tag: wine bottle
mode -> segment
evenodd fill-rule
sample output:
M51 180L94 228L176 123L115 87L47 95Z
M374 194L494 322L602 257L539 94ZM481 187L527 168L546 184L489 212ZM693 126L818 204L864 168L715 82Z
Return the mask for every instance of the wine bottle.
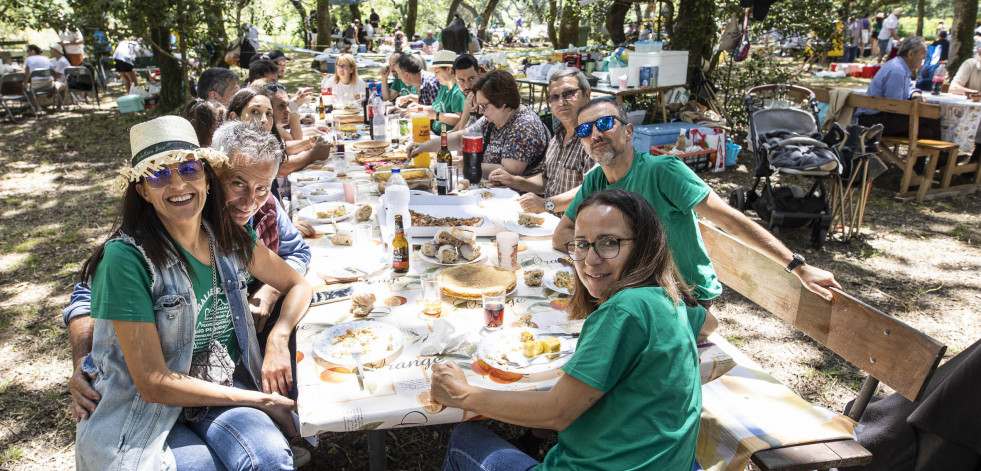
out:
M441 147L436 156L436 170L437 192L440 195L447 195L450 191L450 167L452 164L452 157L448 148L447 137L448 132L444 131L441 135Z

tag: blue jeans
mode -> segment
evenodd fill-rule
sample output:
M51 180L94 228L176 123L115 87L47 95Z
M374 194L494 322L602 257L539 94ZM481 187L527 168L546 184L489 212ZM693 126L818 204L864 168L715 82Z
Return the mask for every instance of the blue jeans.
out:
M167 443L171 448L179 470L208 471L241 470L293 470L293 455L287 440L274 423L263 411L249 407L212 407L203 421L197 423L175 424L168 435Z
M499 436L482 426L471 423L463 423L454 428L449 442L446 456L442 467L442 471L458 471L469 470L492 471L527 471L540 463L519 450Z

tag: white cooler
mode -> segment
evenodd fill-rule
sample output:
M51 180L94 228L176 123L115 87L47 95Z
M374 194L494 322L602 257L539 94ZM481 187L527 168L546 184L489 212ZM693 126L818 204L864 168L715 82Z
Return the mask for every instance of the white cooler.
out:
M628 86L636 88L639 84L639 68L645 66L658 67L658 73L657 82L651 84L656 87L675 86L687 84L688 51L660 51L658 52L632 52L628 58L628 67L630 71L628 75Z

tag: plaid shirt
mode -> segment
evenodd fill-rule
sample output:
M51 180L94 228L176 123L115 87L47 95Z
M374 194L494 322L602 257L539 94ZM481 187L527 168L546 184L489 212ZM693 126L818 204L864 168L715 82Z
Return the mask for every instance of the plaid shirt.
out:
M439 90L440 84L436 77L432 72L426 71L421 71L421 84L418 95L420 105L431 105L435 100Z
M561 124L555 129L555 133L550 141L546 153L544 178L544 194L547 199L570 190L582 184L585 174L594 166L594 162L586 153L578 136L574 134L571 139L565 140L565 127Z

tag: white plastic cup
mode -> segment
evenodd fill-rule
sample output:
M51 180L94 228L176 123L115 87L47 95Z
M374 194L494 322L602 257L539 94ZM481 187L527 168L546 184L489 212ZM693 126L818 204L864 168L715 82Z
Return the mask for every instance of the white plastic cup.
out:
M496 238L497 258L497 264L500 268L511 271L514 271L518 269L517 257L519 236L517 233L505 231L498 233Z
M367 180L356 180L352 182L355 191L354 204L361 205L369 204L371 182Z
M374 246L372 237L373 227L369 224L359 224L354 226L353 231L353 237L355 244L360 247L365 248L369 248Z
M628 79L627 75L620 75L618 79L619 79L619 87L622 91L623 90L627 88Z

